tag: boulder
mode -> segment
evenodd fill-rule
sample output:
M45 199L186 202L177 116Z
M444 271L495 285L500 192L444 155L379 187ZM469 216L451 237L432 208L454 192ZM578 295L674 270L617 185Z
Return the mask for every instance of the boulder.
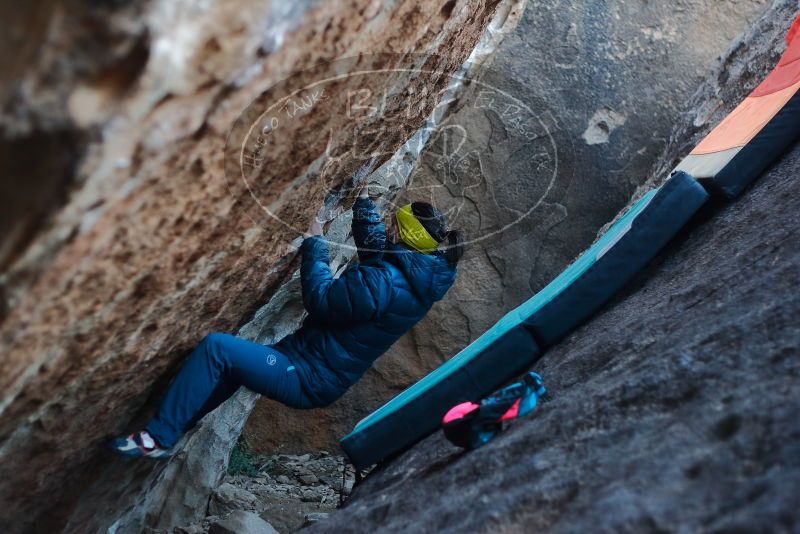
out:
M322 513L330 509L323 509L319 503L304 502L298 499L272 497L265 504L265 509L261 512L261 516L281 532L294 532L303 527L305 523L305 516Z
M273 528L269 523L254 513L240 510L230 513L225 519L212 523L207 534L278 534L278 531Z
M309 526L320 522L325 520L329 515L329 513L309 513L304 516L304 526Z
M251 510L257 508L258 499L255 495L241 488L229 483L222 483L214 492L211 498L208 508L208 513L213 515L224 516L229 512L237 510Z
M318 477L312 474L305 474L307 475L302 475L299 477L301 482L306 485L311 485L315 484L319 481Z

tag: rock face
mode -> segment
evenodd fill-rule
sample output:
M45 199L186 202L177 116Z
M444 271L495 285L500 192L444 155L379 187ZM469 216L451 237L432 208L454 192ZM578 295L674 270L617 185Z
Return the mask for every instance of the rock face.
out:
M14 68L2 95L0 158L4 179L3 183L0 264L0 352L3 356L0 378L0 531L56 530L66 524L75 532L119 526L114 517L136 529L170 522L175 509L141 501L175 498L191 515L218 478L241 420L224 418L209 426L183 460L160 470L142 465L126 470L103 456L100 443L140 422L189 349L209 331L235 331L290 278L296 265L290 243L323 205L334 208L348 199L341 187L355 169L374 153L382 163L425 123L452 73L461 67L495 13L496 0L447 2L303 2L145 0L107 3L33 1L30 8L9 12L10 40L25 38L27 26L40 45L0 59ZM350 57L365 70L426 67L415 74L376 77L359 86L342 82L329 85L322 100L286 101L283 111L293 119L280 129L281 142L269 146L270 162L252 156L246 179L234 179L238 153L224 142L247 129L241 111L250 113L321 75L318 70L275 85L293 72L339 57ZM330 112L358 88L386 97L376 112L357 117ZM199 469L207 477L197 495L171 491L169 481ZM202 450L213 451L214 468L201 468ZM231 410L245 413L253 400L244 399ZM121 491L105 491L124 480ZM30 206L31 190L41 191Z
M380 359L369 373L332 407L312 413L290 411L262 398L244 429L249 441L262 450L304 451L311 447L335 450L337 439L347 433L356 421L467 345L507 312L545 285L593 240L597 230L615 215L647 177L655 159L664 149L679 110L704 78L716 57L756 18L765 1L696 0L681 2L573 1L531 2L493 56L485 64L477 79L458 99L435 139L422 155L399 202L428 198L449 211L454 226L464 227L472 240L454 287L427 317Z
M742 198L730 204L709 206L612 304L544 356L534 368L544 376L553 400L482 448L465 455L435 434L358 485L349 504L310 531L331 532L425 530L527 532L671 532L796 531L800 520L795 500L800 488L798 355L800 348L800 299L795 289L800 283L800 253L795 238L800 229L800 144L769 169ZM736 42L719 67L691 100L693 108L682 116L658 167L668 168L692 140L704 134L764 77L784 48L781 38L798 11L795 0L776 3L743 39Z

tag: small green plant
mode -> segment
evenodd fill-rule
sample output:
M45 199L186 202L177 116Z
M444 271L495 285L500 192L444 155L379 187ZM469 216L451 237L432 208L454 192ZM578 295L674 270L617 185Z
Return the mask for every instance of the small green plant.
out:
M259 464L258 469L259 473L270 474L274 474L277 466L277 463L275 459L271 457L267 457Z
M258 470L253 463L254 458L249 445L243 436L240 436L231 452L229 460L228 471L228 475L244 475L253 477L259 474Z

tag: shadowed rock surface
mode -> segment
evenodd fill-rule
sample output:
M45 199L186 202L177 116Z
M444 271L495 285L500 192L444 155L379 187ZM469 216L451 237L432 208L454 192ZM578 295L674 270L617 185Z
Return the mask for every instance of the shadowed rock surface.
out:
M448 212L454 226L464 228L472 240L453 290L419 324L376 363L375 367L334 406L311 414L288 411L264 399L259 401L244 431L259 450L304 450L308 447L336 449L336 440L348 432L356 421L467 345L503 315L545 285L594 239L595 233L623 207L664 148L679 111L732 40L751 24L766 2L699 0L675 2L647 2L624 0L579 2L557 0L529 3L514 28L461 97L417 165L399 202L431 199Z
M796 246L800 235L800 143L795 146L734 203L709 205L626 290L598 315L547 353L534 368L543 375L554 398L484 447L464 455L437 433L369 476L354 492L346 507L312 528L312 532L410 531L481 532L738 532L751 531L796 532L800 523L796 502L800 489L800 382L800 327L796 319L800 314L800 247ZM669 146L657 164L664 169L738 103L770 70L785 47L781 39L799 7L793 2L777 2L731 50L691 100L692 107L680 117ZM651 183L661 182L664 174L652 176Z

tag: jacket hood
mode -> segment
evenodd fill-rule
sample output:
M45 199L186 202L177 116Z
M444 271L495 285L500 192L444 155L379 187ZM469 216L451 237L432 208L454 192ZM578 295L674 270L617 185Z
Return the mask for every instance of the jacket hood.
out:
M444 256L440 253L427 254L415 252L395 243L387 243L384 258L399 268L405 275L415 294L423 301L436 302L442 298L455 281L456 273L456 268L449 265Z

